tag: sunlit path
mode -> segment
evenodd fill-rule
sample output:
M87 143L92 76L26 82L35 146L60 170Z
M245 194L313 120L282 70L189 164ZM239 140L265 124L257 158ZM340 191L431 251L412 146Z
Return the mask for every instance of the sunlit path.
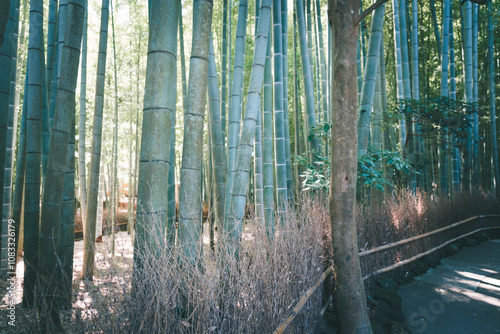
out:
M402 309L407 324L413 333L452 333L456 334L461 333L500 333L500 255L500 240L492 240L470 248L463 248L456 255L442 260L442 265L429 270L426 274L418 277L410 284L400 288L398 293L402 298Z

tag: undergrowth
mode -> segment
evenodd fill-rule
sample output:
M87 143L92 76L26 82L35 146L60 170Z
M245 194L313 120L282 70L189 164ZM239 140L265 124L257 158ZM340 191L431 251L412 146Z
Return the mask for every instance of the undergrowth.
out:
M97 264L94 282L76 280L74 287L78 290L72 313L65 322L66 331L74 333L158 333L271 333L286 317L308 288L314 284L327 266L331 265L327 259L331 259L331 241L329 234L329 220L326 201L318 199L313 200L304 197L295 213L286 214L282 224L277 223L273 240L267 237L264 227L256 226L254 221L247 221L238 258L221 250L211 251L207 245L200 245L198 255L200 260L195 266L183 258L180 245L176 245L156 255L151 250L138 253L143 267L136 275L131 273L131 260L123 261L106 256ZM320 288L289 327L286 333L307 333L313 331L321 305L322 294ZM163 235L156 239L160 247ZM223 245L224 238L218 242Z
M371 205L359 208L357 212L358 244L361 249L365 250L428 232L477 215L500 214L500 204L493 194L478 190L469 193L463 193L450 198L442 198L436 199L430 195L419 191L415 192L408 191L402 192L399 196L377 201L372 201Z
M93 282L73 279L73 308L60 313L66 333L264 333L271 332L283 321L305 292L316 282L333 258L330 235L328 204L324 197L307 195L299 198L296 210L290 210L286 217L276 217L276 229L273 239L268 238L264 226L257 226L253 218L246 221L238 259L217 246L214 253L206 242L198 248L199 261L195 266L181 256L182 245L174 245L155 256L155 252L147 251L138 254L144 267L136 275L132 275L132 244L129 237L122 232L124 243L116 247L116 255L112 257L104 244L98 245L100 251L96 253L96 268ZM500 206L494 196L480 191L462 195L449 199L434 200L427 194L407 192L385 200L375 201L369 206L360 207L357 213L359 249L368 249L430 231L479 214L499 214ZM323 290L319 288L290 326L286 333L307 333L313 331L321 305ZM39 332L36 310L27 311L21 315L27 320L24 325L29 333ZM162 247L164 235L157 235L158 248ZM223 245L226 239L223 235L217 245ZM78 276L79 270L76 265L74 278ZM75 249L75 259L79 256Z

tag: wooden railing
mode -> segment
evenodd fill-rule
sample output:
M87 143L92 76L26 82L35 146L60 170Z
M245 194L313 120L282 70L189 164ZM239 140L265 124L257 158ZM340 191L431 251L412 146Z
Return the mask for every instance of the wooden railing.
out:
M438 244L431 248L414 255L406 259L398 261L387 266L371 271L363 276L363 280L367 280L377 276L408 264L434 252L458 240L483 231L495 229L500 229L500 215L482 215L472 217L444 227L425 233L395 242L390 243L364 251L359 253L360 258L367 258L374 254L410 244L410 243L446 232L469 223L484 220L486 220L487 226L480 227L466 233L461 234ZM282 334L299 313L312 295L333 272L334 268L332 266L325 270L316 283L309 289L306 292L289 314L281 323L272 334Z

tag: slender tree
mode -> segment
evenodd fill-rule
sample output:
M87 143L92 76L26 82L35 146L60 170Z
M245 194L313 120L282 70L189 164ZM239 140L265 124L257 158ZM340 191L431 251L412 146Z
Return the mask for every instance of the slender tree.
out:
M416 100L420 100L420 89L419 60L418 28L419 27L418 20L418 2L415 0L412 3L412 15L411 46L411 84L412 88L411 93L412 99ZM416 165L418 164L422 155L423 149L422 128L420 122L413 117L412 122L413 128L412 132L413 134L413 155L411 160ZM415 191L421 180L420 174L412 172L410 176L410 188Z
M164 235L166 229L168 201L168 178L170 162L171 134L175 107L176 95L177 34L179 14L181 4L180 0L150 1L149 41L145 91L144 98L143 120L138 187L137 222L134 249L134 274L142 268L141 257L146 249L155 253L162 251L161 246L157 244L158 236Z
M84 232L84 250L83 261L82 278L91 280L93 277L95 244L96 222L97 209L98 205L97 201L98 195L101 158L102 130L102 123L104 104L104 91L108 33L109 7L109 0L103 0L101 11L101 24L99 42L99 49L96 84L95 109L94 115L92 145L91 150L91 159L89 175L86 222Z
M332 97L331 183L330 194L330 217L333 247L335 251L334 263L337 275L333 299L335 303L340 332L345 333L372 333L367 311L366 296L359 260L357 239L356 220L356 184L358 147L357 138L357 120L356 53L358 37L358 25L356 21L359 9L359 0L328 0L328 8L330 15L329 24L332 29L333 39L332 51L333 57L332 63L333 73L331 91Z
M30 1L30 19L28 53L28 97L29 103L27 109L27 132L26 161L26 192L24 218L24 256L25 266L23 300L23 306L33 306L34 298L34 291L39 272L38 267L38 248L40 209L41 171L42 108L43 98L43 68L44 64L43 43L43 4L41 0Z
M57 37L57 22L58 4L58 0L49 0L49 13L48 18L47 41L47 49L46 72L46 82L47 86L48 98L50 99L51 93L51 84L53 72L53 68L55 59L55 45ZM48 104L50 105L50 100Z
M116 51L115 35L114 22L114 13L113 8L111 0L110 2L112 28L113 50L114 78L115 97L114 100L115 113L114 122L115 126L113 143L114 141L113 164L113 175L112 192L114 200L113 205L111 209L112 217L111 239L110 246L111 253L114 257L115 235L116 213L117 206L119 199L118 174L118 167L117 169L118 161L118 101L118 81L117 77L118 71Z
M73 116L73 123L70 135L66 160L66 172L64 176L64 186L61 210L61 222L59 232L59 241L57 250L61 268L59 275L61 276L58 280L61 285L61 290L60 294L61 302L60 307L66 309L71 309L72 301L72 289L73 267L74 243L75 207L75 121Z
M1 247L0 252L1 257L0 268L0 275L4 275L8 272L12 272L8 266L8 241L9 222L11 211L12 189L12 178L14 157L13 157L15 146L15 140L17 129L17 114L16 107L17 92L16 94L17 62L18 32L18 24L14 24L14 29L12 38L12 55L10 77L10 89L5 144L5 166L3 190L3 205L1 213L2 215L2 234L0 242ZM14 3L15 7L14 22L19 23L19 11L20 1L16 0ZM20 233L18 231L16 235Z
M371 118L375 93L375 89L377 80L380 61L380 44L382 40L383 30L383 23L385 12L385 4L383 4L374 11L371 27L368 51L365 66L365 70L363 74L363 84L361 92L360 109L360 113L358 125L358 137L359 147L358 147L360 154L365 155L367 154L369 139Z
M133 132L133 108L131 108L128 113L129 123L128 139L129 141L129 157L128 180L128 191L127 222L127 233L132 235L133 225L133 216L135 200L135 194L133 191L134 187L133 182L133 145L134 141ZM132 85L132 70L129 72L130 82ZM132 92L132 86L131 89Z
M83 25L84 12L86 4L86 0L69 0L68 5L67 25L64 34L64 45L61 57L61 73L58 86L56 105L52 130L47 170L43 195L40 228L40 239L39 252L44 255L39 257L39 269L41 277L49 281L42 281L41 292L41 300L48 303L47 308L41 316L43 329L52 323L60 327L58 310L59 304L60 283L57 278L49 279L60 270L56 248L61 240L59 235L61 222L61 208L63 197L64 183L68 150L71 134L74 129L75 95L77 80ZM75 234L71 234L72 239ZM47 321L47 325L42 322Z
M299 84L298 66L297 41L297 21L296 8L296 4L294 1L293 8L293 53L294 75L294 123L295 127L294 131L295 137L294 153L297 157L300 153L300 134L299 125L300 111ZM295 164L295 170L294 175L296 184L295 185L295 190L298 191L299 189L299 181L300 169L299 164ZM265 87L264 89L264 95L265 93Z
M321 103L323 114L323 119L325 122L329 122L328 104L327 99L328 99L327 92L327 80L326 59L325 54L323 30L321 20L320 0L316 0L316 12L317 16L318 36L318 43L320 55L320 67L321 99ZM325 147L326 150L325 155L327 155L328 147Z
M270 31L271 17L271 0L262 0L260 9L259 20L255 42L255 48L247 98L247 102L238 151L237 168L234 185L232 193L229 223L225 227L230 237L229 250L237 252L243 226L243 222L249 182L252 153L255 136L255 130L257 122L257 114L260 110L261 98L261 93L264 77L264 72L266 57L266 50L268 42L268 35Z
M211 129L210 133L211 139L211 150L213 161L213 167L215 178L214 197L215 195L215 211L219 234L222 230L222 224L224 221L225 191L226 187L225 183L226 173L226 167L225 152L223 140L223 132L221 124L221 105L218 87L218 82L214 52L213 47L213 41L211 37L208 73L208 93L209 97L210 123Z
M24 93L25 91L24 97L21 122L21 125L16 155L16 164L15 185L13 197L11 216L15 223L15 230L20 232L15 234L15 243L16 255L19 248L19 242L21 235L20 227L21 223L22 210L24 199L25 176L26 162L26 136L28 95L28 74L25 78ZM17 255L15 258L17 264Z
M243 78L243 72L245 61L246 31L247 22L248 0L240 0L238 12L238 16L236 36L234 66L231 93L230 91L230 106L228 116L228 121L227 168L226 193L226 218L228 215L229 203L231 199L231 193L233 185L236 165L236 160L239 140L241 116L242 116L242 100Z
M42 111L42 145L41 158L42 163L41 167L42 175L42 192L43 190L43 186L46 174L46 170L48 162L48 154L50 142L50 114L47 88L46 79L46 72L45 67L42 67L42 80L43 84Z
M395 55L396 70L397 92L397 100L404 98L403 78L402 57L400 29L400 24L399 7L398 0L393 0L393 11L394 33ZM401 152L404 152L405 145L406 139L406 123L404 118L401 118L399 124L399 138L400 148Z
M437 50L437 54L440 55L442 54L441 49L441 45L439 27L437 19L436 11L435 6L435 0L430 0L429 3L430 3L430 7L432 18L432 22L434 30L434 34L436 42Z
M187 107L185 111L183 148L182 163L180 175L179 220L178 235L182 253L188 261L196 262L201 239L202 225L202 199L201 194L202 174L201 170L203 154L203 130L207 88L209 48L209 40L212 22L212 14L213 2L208 0L194 1L193 10L193 25L192 48L190 62L189 81ZM233 93L239 92L239 90L234 90Z
M303 83L306 97L306 109L308 118L308 122L307 122L310 132L308 137L310 142L310 147L312 151L319 152L319 144L318 140L311 130L316 124L316 117L314 103L314 91L312 73L309 55L307 48L305 19L304 14L304 3L300 0L296 0L296 9L300 43L300 52L302 60Z
M285 142L285 129L283 103L283 81L282 38L280 38L282 34L281 17L281 0L273 0L273 28L274 72L274 137L275 157L277 214L284 213L287 205L286 161Z
M455 68L454 45L453 23L452 6L452 1L450 4L450 12L449 45L450 45L449 54L450 65L449 72L449 98L455 101L456 97L456 91ZM451 175L452 195L458 194L460 191L460 151L457 145L456 137L452 137L453 147L452 151L451 164Z
M500 177L498 157L498 148L497 137L496 122L495 85L495 78L494 41L492 0L488 0L488 21L487 25L488 37L488 69L489 81L488 86L490 114L490 123L491 129L490 133L491 137L491 150L495 181L496 197L500 199Z
M223 139L223 143L225 147L226 125L226 112L227 82L227 68L228 60L227 62L228 50L228 0L223 0L222 25L221 62L221 105L220 109L221 115L221 127Z
M464 61L465 83L465 98L466 102L473 103L473 65L472 34L472 5L471 1L467 1L463 4L465 13L463 24L465 34L464 35ZM463 175L463 191L470 191L471 187L472 148L472 134L473 117L472 112L470 109L467 113L467 121L469 125L467 132L467 136L465 140Z
M293 190L292 167L291 158L290 137L289 114L288 84L288 13L287 0L281 0L281 14L282 36L282 51L283 75L282 79L283 83L283 114L285 142L286 179L288 201L293 203L294 194Z
M449 43L450 11L450 0L444 0L443 5L443 33L442 40L443 44L440 49L442 50L441 57L441 96L445 97L449 96L448 80L449 74L449 49L450 41ZM447 197L448 191L448 142L447 129L442 127L442 132L440 139L440 163L439 167L440 175L440 190L443 195Z
M64 44L64 37L66 24L67 14L68 0L59 0L59 9L57 17L57 41L55 46L53 63L52 70L51 84L50 95L50 123L52 127L55 110L56 99L57 95L57 91L61 68L61 64L62 52Z
M12 69L14 53L14 35L16 23L15 16L16 10L16 6L7 6L5 3L0 12L1 17L0 26L1 42L4 42L4 30L5 32L5 43L1 44L0 49L0 104L0 190L0 203L2 203L0 210L0 217L3 217L3 210L4 178L6 157L7 139L7 127L9 111L9 107L11 87L11 71L16 69Z
M259 109L257 113L257 118L254 148L254 192L255 214L256 221L259 226L265 226L264 196L263 179L263 174L262 131L262 111Z
M85 13L83 26L82 47L80 83L80 102L79 125L79 130L78 132L79 136L78 155L79 153L78 162L79 187L80 203L80 209L82 221L84 226L86 221L87 195L86 177L85 150L86 145L85 141L86 129L86 91L87 57L87 40L88 18L88 4L85 9Z
M186 69L186 65L184 49L184 35L183 31L182 14L182 5L179 11L179 45L180 49L181 65L182 86L183 106L184 110L186 110L187 106L187 84Z
M403 85L403 94L405 99L411 99L411 84L410 80L409 59L408 36L407 16L407 0L400 0L399 12L400 24L401 51L402 59Z
M263 176L264 198L264 207L266 232L268 236L274 235L274 176L273 141L273 134L272 113L273 109L272 92L272 80L271 57L271 43L269 42L266 49L266 55L264 72L263 113ZM269 31L267 36L271 36L271 32Z
M473 3L472 6L472 60L473 64L472 71L472 83L473 87L472 100L475 106L473 113L471 116L472 122L472 151L471 181L472 187L479 188L480 184L479 177L481 165L479 158L479 144L481 140L479 137L479 116L477 108L478 104L478 13L479 15L478 9L479 7L477 3Z

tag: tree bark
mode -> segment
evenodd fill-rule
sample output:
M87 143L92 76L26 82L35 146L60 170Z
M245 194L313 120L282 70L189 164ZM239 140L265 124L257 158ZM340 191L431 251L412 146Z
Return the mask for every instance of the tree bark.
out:
M336 280L337 286L334 292L334 300L341 333L372 333L367 311L366 297L359 259L356 225L356 191L358 146L357 137L357 122L356 51L358 36L358 26L354 24L359 8L359 0L328 0L329 20L333 35L333 73L331 90L332 94L332 118L331 167L330 212L333 248L334 252L334 263L337 274Z

